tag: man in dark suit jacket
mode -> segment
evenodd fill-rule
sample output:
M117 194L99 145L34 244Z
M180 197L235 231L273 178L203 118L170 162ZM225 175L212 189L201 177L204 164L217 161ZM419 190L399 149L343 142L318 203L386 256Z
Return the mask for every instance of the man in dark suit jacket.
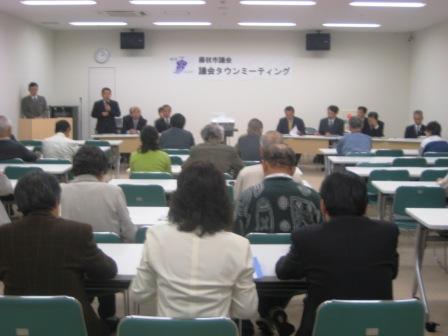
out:
M398 227L391 223L371 220L364 216L367 205L367 192L365 182L357 176L351 173L345 172L332 174L326 178L321 187L321 208L327 220L323 224L307 226L293 233L291 249L289 253L278 261L276 267L276 272L279 279L297 279L306 278L308 285L308 293L304 301L304 310L298 336L311 336L317 308L324 301L333 299L352 300L389 300L393 299L392 280L397 276L398 268L397 242L399 233Z
M344 135L344 121L337 117L338 111L339 113L339 109L336 105L332 105L327 108L328 117L321 120L319 126L319 131L318 129L320 135Z
M367 133L369 129L368 118L366 117L368 109L364 106L359 106L357 110L357 117L361 119L363 121L362 126L362 133L367 134Z
M140 108L135 106L136 107L131 107L129 111L129 115L128 115L123 118L123 122L122 133L126 134L136 134L140 132L147 123L147 120L142 117Z
M155 126L158 132L161 133L170 128L170 121L171 113L172 111L171 106L166 104L159 108L158 113L159 113L159 117L160 118L155 121Z
M305 133L305 125L302 119L299 118L294 116L295 112L294 107L290 106L287 106L284 111L285 113L285 117L280 119L277 127L277 131L282 134L290 134L291 130L295 128L296 128L298 132L296 133L299 135L304 135Z
M425 133L426 127L423 123L423 112L420 110L415 110L413 114L414 124L406 127L404 137L407 138L417 138L421 136L425 136Z
M370 136L373 137L384 137L384 122L383 122L379 120L379 116L377 112L369 112L368 115L368 124L369 128L365 134Z
M117 273L116 263L99 249L93 239L92 226L63 219L58 216L58 210L61 190L58 181L54 176L41 172L34 172L28 174L18 181L15 191L15 198L20 211L24 214L24 218L13 223L0 226L0 279L5 285L4 291L6 295L36 296L55 295L67 295L75 298L81 303L89 336L101 336L110 334L107 326L99 320L88 301L83 282L85 277L98 280L112 279Z
M49 112L47 103L45 97L38 95L38 91L39 87L37 83L31 82L28 87L29 95L21 99L21 118L49 118Z
M115 121L115 117L120 117L121 113L118 102L111 99L111 89L107 88L103 88L101 92L103 99L96 101L94 104L91 114L92 117L97 119L96 132L99 134L112 133L116 133L117 129Z
M37 160L38 156L21 144L22 143L17 142L12 134L12 126L9 120L4 116L0 116L0 160L8 160L10 159L19 158L27 162L32 162Z

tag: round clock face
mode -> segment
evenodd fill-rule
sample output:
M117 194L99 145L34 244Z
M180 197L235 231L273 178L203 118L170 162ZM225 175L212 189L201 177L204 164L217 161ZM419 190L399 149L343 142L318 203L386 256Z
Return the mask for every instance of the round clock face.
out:
M104 48L99 48L95 53L95 58L96 62L100 63L104 63L108 61L110 57L110 51Z

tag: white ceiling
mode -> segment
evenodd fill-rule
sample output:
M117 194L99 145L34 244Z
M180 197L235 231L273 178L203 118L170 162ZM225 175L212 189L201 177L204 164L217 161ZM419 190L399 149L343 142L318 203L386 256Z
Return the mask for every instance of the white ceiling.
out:
M67 23L71 21L126 21L130 25L122 28L151 29L174 29L167 27L155 27L151 22L158 21L211 21L213 26L198 29L255 29L253 28L243 28L236 25L240 21L280 21L295 22L297 26L287 30L323 30L322 23L333 22L379 23L383 26L378 29L361 29L361 31L413 32L443 21L448 20L448 0L421 0L426 2L427 6L419 9L391 8L358 8L349 6L350 0L317 0L317 5L309 7L295 6L280 7L264 6L241 6L238 0L207 0L207 5L193 6L138 6L129 4L128 0L97 0L97 6L48 6L42 7L21 5L19 0L0 0L0 11L55 30L71 30L91 29L83 27L72 27ZM147 13L141 17L110 17L103 11L133 11ZM93 29L112 29L111 28L94 28Z

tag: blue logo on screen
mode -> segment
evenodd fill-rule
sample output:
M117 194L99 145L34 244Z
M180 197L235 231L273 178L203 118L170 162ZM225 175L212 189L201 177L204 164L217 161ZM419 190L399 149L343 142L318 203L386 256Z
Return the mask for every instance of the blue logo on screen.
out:
M175 73L178 74L183 73L186 68L188 64L188 62L183 59L180 59L176 61L176 68Z

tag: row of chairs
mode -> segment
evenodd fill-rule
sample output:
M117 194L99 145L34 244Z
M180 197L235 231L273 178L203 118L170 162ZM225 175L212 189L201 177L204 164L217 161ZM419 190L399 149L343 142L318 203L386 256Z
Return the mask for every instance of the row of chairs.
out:
M393 160L392 164L383 163L379 163L361 162L357 164L357 166L364 167L383 167L387 166L404 167L427 167L428 164L425 158L419 158L397 158ZM435 161L434 166L439 167L448 167L448 158L440 158Z
M424 308L420 301L414 300L388 301L344 301L338 300L328 301L321 304L318 310L314 327L313 336L328 336L339 335L350 336L369 335L394 336L398 335L415 336L424 336ZM30 297L21 296L1 296L0 301L0 315L2 319L0 326L0 335L58 336L62 334L66 336L88 336L80 304L75 298L64 296ZM238 336L238 329L234 322L227 318L176 319L156 317L128 316L119 323L117 336L139 336L143 335L164 336Z
M400 157L405 155L404 151L400 149L385 149L381 150L381 149L371 153L373 152L356 152L348 153L347 156L368 156L366 157L373 156ZM448 157L448 152L428 152L423 154L424 157Z

